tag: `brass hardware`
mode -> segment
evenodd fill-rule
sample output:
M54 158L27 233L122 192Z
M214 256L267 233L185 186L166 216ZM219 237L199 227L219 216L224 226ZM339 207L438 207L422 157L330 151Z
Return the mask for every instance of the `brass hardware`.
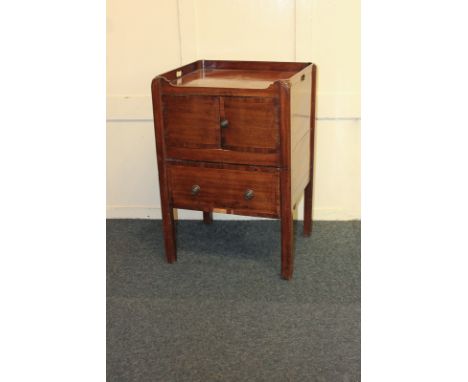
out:
M198 195L201 189L199 185L193 185L191 190L191 194L195 196L196 195Z
M221 128L227 128L229 125L229 121L226 119L222 119L220 123Z
M254 191L250 189L247 189L244 194L244 198L247 200L251 200L254 196Z

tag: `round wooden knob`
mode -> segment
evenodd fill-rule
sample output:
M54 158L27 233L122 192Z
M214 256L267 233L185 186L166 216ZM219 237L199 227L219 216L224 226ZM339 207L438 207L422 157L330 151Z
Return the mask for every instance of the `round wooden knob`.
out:
M201 189L199 185L193 185L191 189L191 194L195 196L195 195L199 194L199 193Z
M246 190L244 194L244 198L247 200L251 200L254 196L254 191L250 189L249 189L247 190Z
M222 119L220 123L221 128L227 128L229 125L229 121L226 119Z

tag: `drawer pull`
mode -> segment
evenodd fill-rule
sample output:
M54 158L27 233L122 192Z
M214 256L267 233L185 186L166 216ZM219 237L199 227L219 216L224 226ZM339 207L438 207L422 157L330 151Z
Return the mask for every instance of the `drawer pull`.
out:
M222 119L220 123L221 128L227 128L229 125L229 121L226 119Z
M191 194L195 196L198 195L201 189L199 185L193 185L191 189Z
M250 189L247 189L244 194L244 198L247 200L251 200L254 196L254 191Z

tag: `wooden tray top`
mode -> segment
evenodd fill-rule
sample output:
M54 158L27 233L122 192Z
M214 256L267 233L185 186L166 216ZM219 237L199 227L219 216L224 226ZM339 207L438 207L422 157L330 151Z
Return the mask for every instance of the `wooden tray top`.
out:
M183 87L233 88L250 89L265 89L272 85L275 81L289 79L306 67L308 63L277 63L253 61L248 62L244 61L215 61L201 60L181 68L177 71L172 71L162 75L172 86Z

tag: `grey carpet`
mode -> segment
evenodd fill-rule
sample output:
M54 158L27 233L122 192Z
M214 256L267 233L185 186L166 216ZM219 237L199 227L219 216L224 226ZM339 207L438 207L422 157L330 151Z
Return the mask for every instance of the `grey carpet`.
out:
M302 222L295 222L295 270L292 282L280 279L280 241L278 221L217 221L205 227L201 221L179 221L178 226L178 262L171 265L164 262L161 220L107 220L107 381L165 381L315 381L348 382L360 380L360 222L314 222L312 237L304 238L301 234Z

